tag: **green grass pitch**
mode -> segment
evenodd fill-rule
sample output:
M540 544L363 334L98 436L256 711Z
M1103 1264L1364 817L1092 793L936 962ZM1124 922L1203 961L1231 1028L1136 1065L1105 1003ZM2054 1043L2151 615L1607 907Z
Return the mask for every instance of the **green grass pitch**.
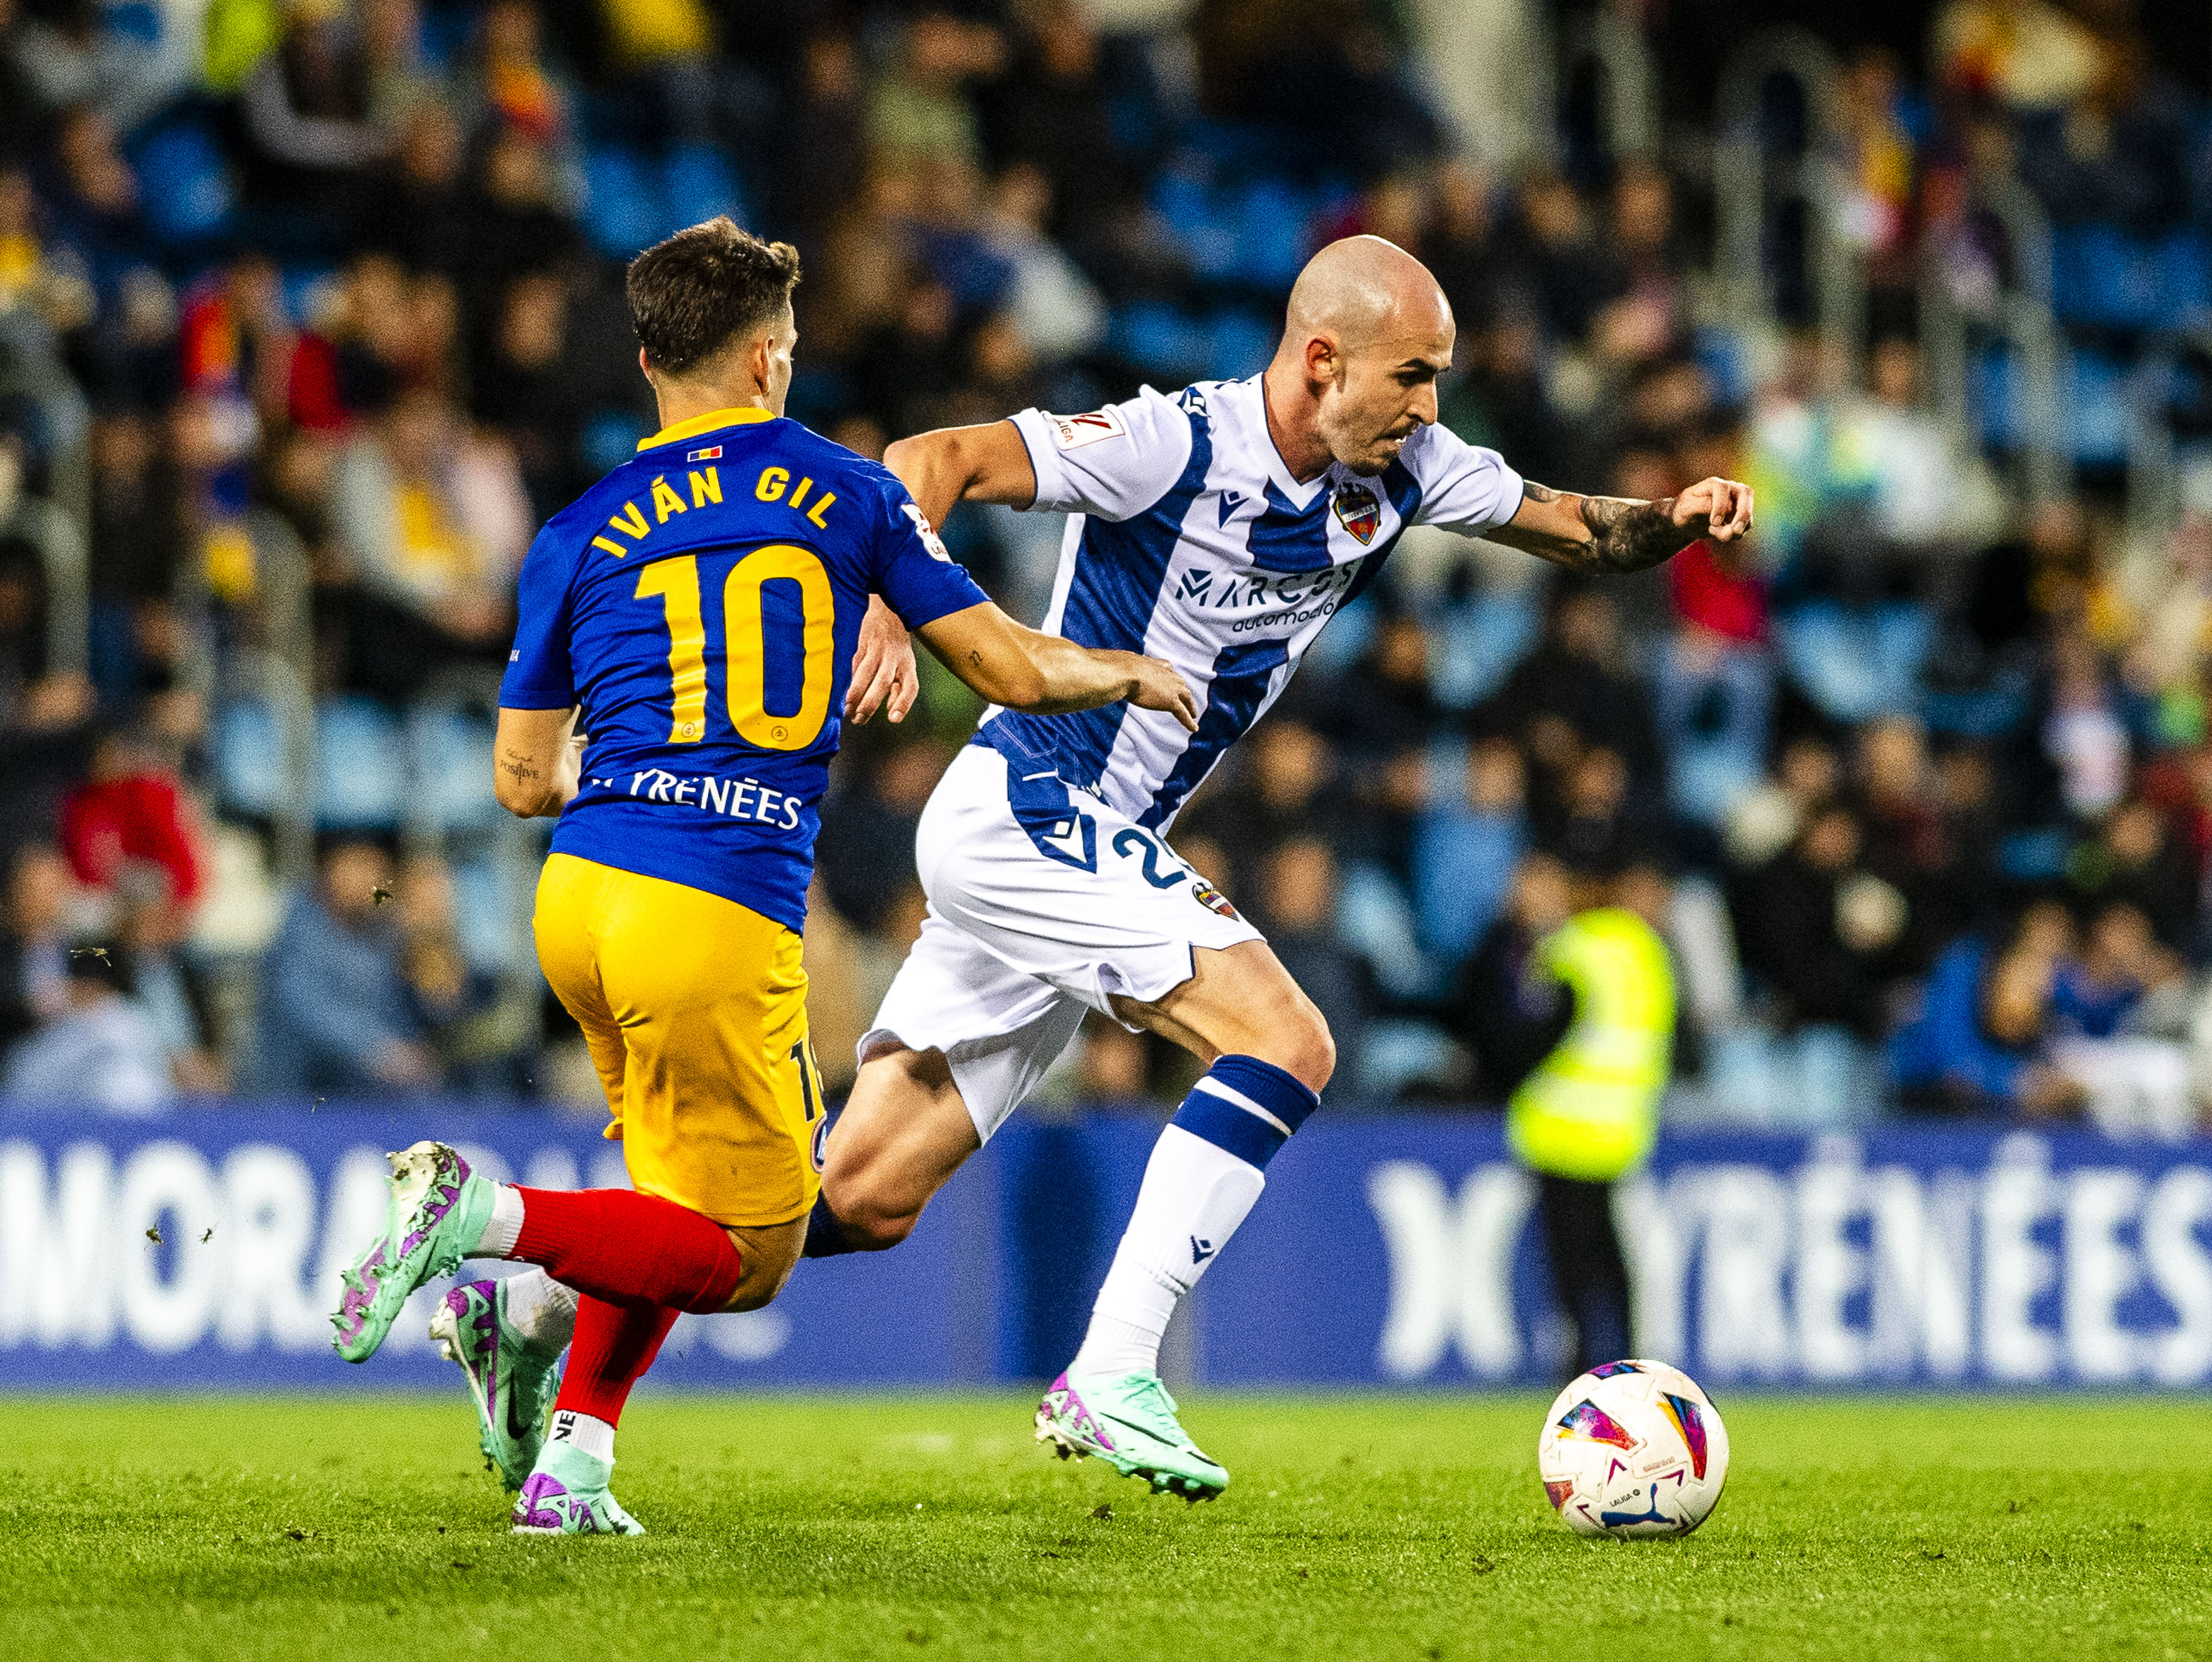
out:
M1735 1452L1727 1494L1706 1529L1686 1542L1583 1542L1550 1515L1533 1470L1541 1400L1533 1396L1255 1397L1192 1392L1184 1417L1236 1479L1223 1501L1192 1508L1088 1463L1058 1464L1030 1441L1026 1397L641 1397L627 1417L617 1491L653 1533L637 1541L511 1538L501 1493L477 1464L465 1400L0 1398L0 1657L623 1659L1129 1659L1755 1657L1891 1662L1921 1657L2212 1658L2212 1416L2200 1400L1723 1397Z

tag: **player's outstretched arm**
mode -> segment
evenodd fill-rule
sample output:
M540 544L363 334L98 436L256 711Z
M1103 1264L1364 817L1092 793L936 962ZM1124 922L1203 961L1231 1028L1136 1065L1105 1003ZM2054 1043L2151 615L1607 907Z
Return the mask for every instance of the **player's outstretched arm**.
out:
M1087 648L1024 626L988 601L939 618L917 630L923 641L952 673L979 696L1006 708L1036 713L1060 713L1089 709L1125 700L1139 707L1171 712L1188 732L1198 730L1198 712L1194 697L1176 671L1164 661L1135 653Z
M954 505L962 501L975 501L1027 509L1036 500L1038 482L1028 447L1012 421L1004 420L986 424L937 429L894 441L884 451L884 464L904 484L931 524L942 525Z
M1753 527L1753 492L1747 485L1715 477L1705 479L1674 497L1656 502L1565 494L1532 482L1523 483L1523 501L1509 523L1484 533L1486 537L1568 569L1597 574L1630 573L1659 564L1700 537L1724 544L1745 536Z
M584 738L573 731L578 711L574 708L539 709L501 707L499 712L495 740L494 793L501 807L520 818L556 816L578 790Z

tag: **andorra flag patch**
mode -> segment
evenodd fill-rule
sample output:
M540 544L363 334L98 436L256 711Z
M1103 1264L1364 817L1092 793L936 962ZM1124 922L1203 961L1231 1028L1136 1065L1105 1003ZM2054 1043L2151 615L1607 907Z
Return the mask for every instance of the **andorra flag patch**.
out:
M685 459L688 463L719 460L723 455L723 447L720 445L688 451Z

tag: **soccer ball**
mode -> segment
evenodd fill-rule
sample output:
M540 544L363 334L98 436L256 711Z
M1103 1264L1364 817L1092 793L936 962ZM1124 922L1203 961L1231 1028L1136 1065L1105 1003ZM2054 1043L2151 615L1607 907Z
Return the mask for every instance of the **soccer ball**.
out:
M1577 1533L1626 1537L1686 1536L1703 1524L1720 1498L1728 1470L1729 1442L1721 1417L1702 1390L1683 1372L1661 1361L1634 1360L1607 1363L1577 1378L1554 1399L1542 1428L1538 1446L1539 1472L1553 1507Z

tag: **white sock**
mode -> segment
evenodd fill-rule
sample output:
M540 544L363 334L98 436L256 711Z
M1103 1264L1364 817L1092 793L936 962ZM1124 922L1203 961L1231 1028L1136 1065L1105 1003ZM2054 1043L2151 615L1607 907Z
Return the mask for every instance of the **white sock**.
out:
M544 1269L534 1267L502 1282L502 1317L509 1327L532 1348L549 1357L556 1355L569 1344L575 1324L578 1292L550 1277Z
M495 1186L495 1202L478 1242L469 1256L507 1258L512 1254L519 1239L526 1208L520 1189L504 1183Z
M553 1415L548 1446L562 1442L611 1464L614 1459L615 1426L599 1418L572 1410L556 1410Z
M1148 1161L1139 1196L1099 1294L1085 1341L1068 1372L1088 1377L1156 1372L1159 1342L1177 1305L1243 1221L1265 1186L1261 1169L1175 1124L1165 1127Z

